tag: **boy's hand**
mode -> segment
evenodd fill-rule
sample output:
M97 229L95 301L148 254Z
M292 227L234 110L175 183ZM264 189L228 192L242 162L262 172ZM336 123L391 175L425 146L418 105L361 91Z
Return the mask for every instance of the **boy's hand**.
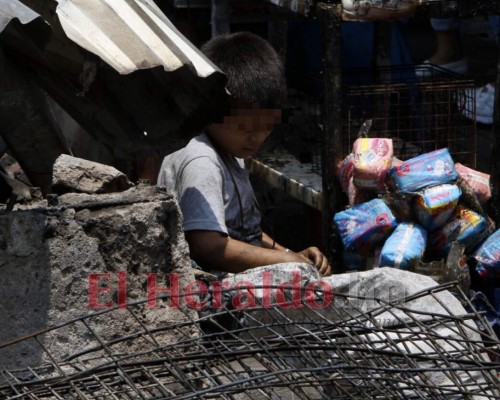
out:
M317 247L310 247L298 253L302 255L312 262L322 276L327 276L331 275L331 267L329 263L327 258L323 254Z

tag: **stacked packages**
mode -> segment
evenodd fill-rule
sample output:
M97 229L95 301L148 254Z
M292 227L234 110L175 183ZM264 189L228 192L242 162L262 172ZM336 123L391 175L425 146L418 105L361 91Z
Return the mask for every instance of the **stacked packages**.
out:
M492 223L477 205L486 203L491 197L489 176L454 162L447 149L436 150L402 162L394 158L392 140L381 138L360 138L353 144L353 152L339 165L338 175L342 188L348 196L350 208L335 215L334 220L345 248L346 262L356 259L356 253L360 257L376 257L375 264L410 270L424 257L428 261L446 258L453 242L458 242L464 245L467 253L476 259L478 273L483 279L500 278L500 230L491 235L494 230ZM467 201L471 196L475 197L473 202Z

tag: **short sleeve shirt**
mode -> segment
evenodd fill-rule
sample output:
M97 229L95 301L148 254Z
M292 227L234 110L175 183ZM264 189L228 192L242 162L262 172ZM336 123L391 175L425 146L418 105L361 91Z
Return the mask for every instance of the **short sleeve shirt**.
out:
M243 159L233 158L225 163L215 149L205 133L192 139L186 147L165 157L163 161L158 179L158 185L165 186L167 190L176 196L183 214L185 231L201 230L216 231L226 234L235 239L250 243L260 241L262 236L261 224L261 215L258 209L253 190L250 183L248 171L244 167Z

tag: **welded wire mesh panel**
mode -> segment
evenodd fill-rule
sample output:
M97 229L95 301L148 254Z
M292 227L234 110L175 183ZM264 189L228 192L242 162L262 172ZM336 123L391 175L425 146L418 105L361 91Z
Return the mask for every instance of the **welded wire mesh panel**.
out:
M410 66L390 67L373 70L359 70L346 72L344 79L347 83L345 87L344 102L346 117L344 128L346 134L343 138L343 154L347 155L351 151L352 143L356 140L360 126L367 119L373 120L370 136L393 138L394 156L404 160L437 149L447 147L455 161L475 168L476 160L475 96L473 89L474 85L473 81L435 66L424 65L418 67Z
M0 346L0 351L6 347L18 346L26 341L34 341L44 350L46 362L39 366L17 370L0 371L0 398L5 399L211 399L448 399L463 398L500 399L497 369L500 353L498 340L483 318L455 285L449 284L434 287L393 302L372 298L334 294L328 298L327 290L302 293L301 300L292 307L285 307L286 301L294 299L294 294L286 291L269 303L244 308L235 306L235 298L248 299L249 291L242 288L223 293L223 301L214 303L215 291L211 292L212 305L191 294L184 299L190 305L204 305L199 317L183 323L159 325L153 329L147 327L144 317L147 302L130 303L126 309L116 308L85 316ZM74 338L74 352L62 356L49 351L45 342L48 334L55 331L65 337L71 330L84 327L85 346L79 345L83 338ZM116 331L113 337L105 338L94 329L98 320L120 314L137 320L136 330ZM446 289L455 291L468 310L458 315L450 311L450 295ZM428 300L432 306L426 312L419 305ZM165 296L158 306L165 307L170 300ZM326 307L318 307L326 304L326 297L333 301Z

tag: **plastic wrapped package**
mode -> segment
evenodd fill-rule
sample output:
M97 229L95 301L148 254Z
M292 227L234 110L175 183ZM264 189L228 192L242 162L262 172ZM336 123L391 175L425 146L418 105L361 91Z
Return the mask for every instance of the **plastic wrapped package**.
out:
M403 222L399 224L395 230L387 240L382 249L380 256L380 267L386 266L406 270L412 270L414 266L422 256L425 250L427 242L427 231L422 227L416 224Z
M353 153L351 153L338 165L337 174L340 184L343 190L348 196L348 202L351 207L370 200L373 195L364 190L357 188L354 184L353 180L354 160L355 158Z
M351 153L341 161L337 167L337 176L339 180L341 186L344 192L348 194L350 185L352 181L355 157L353 153Z
M434 230L445 225L453 213L458 203L458 201L461 195L461 191L458 186L450 184L444 184L424 189L416 198L415 203L417 216L420 224L428 230Z
M397 223L389 207L381 199L375 199L353 207L347 210L335 214L334 221L340 234L345 249L350 252L357 251L360 255L367 256L371 255L376 247L384 242L397 225Z
M392 139L380 138L358 138L353 145L353 152L355 156L353 176L355 185L360 188L377 191L385 191L385 182L387 174L392 165L393 147Z
M413 192L428 187L456 181L458 175L455 170L453 161L447 148L423 154L408 160L397 166L393 167L389 170L389 176L394 187L398 190L404 192Z
M500 230L497 230L485 241L473 255L477 262L476 270L481 280L483 280L487 283L500 282Z
M477 213L460 205L458 205L450 219L443 227L429 234L429 250L433 253L444 258L448 253L452 242L457 241L465 246L466 251L470 251L476 245L485 238L488 233L488 222L484 217Z
M459 176L466 181L473 190L481 204L485 203L491 198L490 175L475 170L467 167L459 163L455 163L455 168Z

